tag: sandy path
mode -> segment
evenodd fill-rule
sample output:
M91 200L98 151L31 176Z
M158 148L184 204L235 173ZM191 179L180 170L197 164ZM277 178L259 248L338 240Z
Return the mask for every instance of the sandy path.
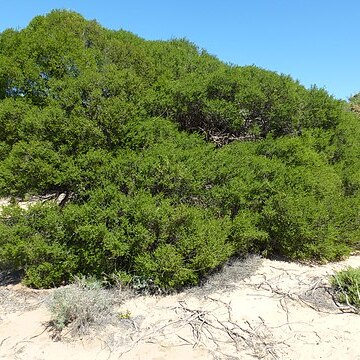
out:
M128 360L203 359L343 359L360 360L360 315L350 312L351 309L337 307L328 291L328 275L348 266L360 267L360 258L359 254L341 262L318 266L303 265L281 261L257 260L250 263L236 263L211 279L204 287L169 296L148 296L134 297L124 302L119 310L131 312L131 319L122 321L118 326L109 326L101 331L77 340L65 335L61 341L53 341L45 325L51 318L43 302L49 292L25 289L20 285L0 286L0 359L42 360L73 359L85 360L120 359ZM254 274L247 278L248 273Z

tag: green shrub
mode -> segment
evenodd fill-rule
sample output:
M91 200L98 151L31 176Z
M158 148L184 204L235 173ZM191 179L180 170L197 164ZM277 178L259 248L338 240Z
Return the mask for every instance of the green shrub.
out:
M308 90L288 76L251 66L242 67L227 65L186 40L147 41L125 31L109 31L71 11L54 11L47 15L37 17L22 31L7 30L0 34L0 196L25 198L31 195L66 194L60 206L51 201L23 210L14 205L2 210L0 218L0 269L24 270L24 283L34 287L50 287L68 283L72 276L92 276L114 282L118 280L142 288L170 289L195 284L234 255L243 256L250 252L304 259L333 260L359 248L360 150L359 117L349 112L344 103L333 98L325 90L314 87Z
M331 283L340 302L357 307L360 311L360 268L353 268L349 267L348 269L340 271L331 277Z

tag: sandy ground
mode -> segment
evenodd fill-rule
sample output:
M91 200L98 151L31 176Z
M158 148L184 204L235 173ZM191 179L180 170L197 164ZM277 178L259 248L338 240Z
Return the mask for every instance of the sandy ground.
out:
M360 255L355 255L342 262L316 266L255 258L229 265L220 273L212 277L201 287L188 290L178 294L165 296L129 296L116 311L130 313L130 319L123 319L115 325L109 325L81 337L70 336L64 330L61 337L54 337L48 326L51 316L45 304L52 291L37 291L28 289L19 284L3 284L0 288L0 359L48 360L65 359L93 360L118 359L130 360L201 359L343 359L360 360L360 315L348 307L336 304L329 288L328 277L337 270L351 266L360 267Z

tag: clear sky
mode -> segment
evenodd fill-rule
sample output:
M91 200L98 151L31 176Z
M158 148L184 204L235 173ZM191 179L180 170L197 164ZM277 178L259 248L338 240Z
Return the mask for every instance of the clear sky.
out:
M95 19L106 28L128 30L146 39L186 38L226 62L241 65L255 65L289 75L307 87L314 84L325 89L331 94L338 98L346 99L354 93L360 92L360 0L192 0L62 0L27 0L3 1L0 7L0 31L10 27L17 29L24 28L34 16L47 13L53 9L65 8L77 11L88 19Z

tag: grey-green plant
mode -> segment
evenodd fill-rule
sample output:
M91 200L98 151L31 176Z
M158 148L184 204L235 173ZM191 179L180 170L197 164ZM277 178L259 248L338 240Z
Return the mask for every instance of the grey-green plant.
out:
M79 336L89 333L92 328L99 328L113 321L116 317L114 309L114 305L121 300L110 290L104 289L100 281L93 278L82 278L76 278L72 284L54 290L47 300L47 306L51 314L51 325L56 332L61 333L64 329L69 334Z

